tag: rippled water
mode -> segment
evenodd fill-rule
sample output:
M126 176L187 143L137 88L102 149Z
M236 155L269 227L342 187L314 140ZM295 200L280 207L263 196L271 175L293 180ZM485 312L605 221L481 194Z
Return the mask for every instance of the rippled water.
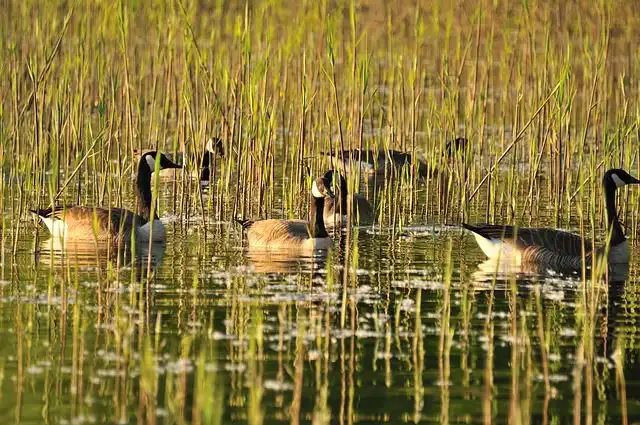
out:
M304 258L244 251L238 225L211 221L205 230L197 220L185 228L176 216L166 214L167 242L152 247L151 261L145 247L140 248L136 259L106 260L107 253L83 250L54 256L39 244L47 233L27 218L19 225L17 252L12 257L6 232L0 289L2 418L13 423L333 423L566 423L579 417L588 423L630 423L640 419L638 351L638 268L633 260L627 282L612 285L608 292L604 282L585 289L580 280L549 276L492 275L478 269L484 258L473 238L457 227L415 223L396 234L385 228L361 227L340 238L329 255Z

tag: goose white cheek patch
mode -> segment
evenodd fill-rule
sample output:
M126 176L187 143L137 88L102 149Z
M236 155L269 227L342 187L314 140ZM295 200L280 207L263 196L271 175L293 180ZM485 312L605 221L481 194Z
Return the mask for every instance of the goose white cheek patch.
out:
M209 138L207 142L205 147L206 151L213 153L215 153L213 139Z
M323 198L324 196L324 195L319 189L316 182L314 180L312 187L312 195L316 198Z
M149 167L152 172L155 170L155 157L154 159L151 155L147 155L145 158Z
M617 187L621 187L625 185L626 183L616 174L612 174L612 178Z

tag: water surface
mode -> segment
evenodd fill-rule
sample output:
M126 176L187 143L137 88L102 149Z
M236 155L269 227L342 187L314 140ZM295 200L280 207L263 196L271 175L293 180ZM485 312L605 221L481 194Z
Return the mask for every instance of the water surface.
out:
M115 261L93 251L54 256L40 245L47 234L30 220L21 221L15 257L5 239L0 292L2 409L0 416L13 423L401 423L565 423L577 419L604 424L640 420L638 368L638 266L632 259L628 280L610 285L589 282L586 291L580 279L549 276L482 273L478 267L485 259L473 238L456 226L418 222L393 233L390 228L362 227L336 238L336 247L330 253L309 258L246 252L238 225L209 218L194 217L187 227L170 210L171 190L163 198L168 234L166 244L153 247L151 263L145 246L132 263L129 257Z

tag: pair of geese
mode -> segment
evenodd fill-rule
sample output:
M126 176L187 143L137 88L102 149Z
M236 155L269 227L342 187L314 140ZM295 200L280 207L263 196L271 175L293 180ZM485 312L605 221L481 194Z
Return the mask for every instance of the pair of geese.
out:
M603 247L595 248L591 241L572 233L550 228L519 228L512 226L484 224L471 225L463 223L463 227L472 233L483 252L491 259L509 261L517 265L530 264L563 271L580 271L585 260L587 266L594 259L607 255L608 263L624 263L629 261L628 245L618 218L615 202L615 190L629 184L640 184L639 180L621 169L609 169L603 179L608 227L607 242ZM48 228L52 236L69 240L130 241L133 235L137 241L164 241L165 230L156 213L151 217L152 202L151 177L153 172L183 168L170 160L162 153L151 151L143 154L139 161L135 187L138 203L138 214L119 208L104 208L73 206L32 210ZM278 250L303 250L328 249L334 243L326 229L347 223L341 213L346 212L347 193L346 182L340 173L330 170L313 182L308 220L237 220L245 230L249 247ZM384 172L389 168L399 168L414 163L410 154L392 150L351 150L342 152L341 158L348 167L357 167L369 174ZM222 140L209 141L201 166L200 181L208 181L211 154L217 153L224 156ZM353 196L354 208L365 219L373 210L364 197L357 194ZM447 145L448 154L465 147L467 139L459 138ZM418 160L415 165L419 175L423 177L430 173L430 168L422 161ZM337 200L332 188L335 183L340 189Z

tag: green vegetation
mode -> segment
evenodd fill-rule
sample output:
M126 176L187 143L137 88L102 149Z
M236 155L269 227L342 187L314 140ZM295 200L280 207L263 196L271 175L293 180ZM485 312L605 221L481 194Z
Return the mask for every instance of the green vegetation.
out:
M601 241L605 227L601 178L607 168L622 167L640 176L639 15L633 2L441 1L397 5L393 2L261 1L232 3L186 1L7 1L0 10L0 164L4 178L0 190L0 333L6 342L0 352L0 417L18 423L273 423L435 422L444 423L626 423L640 418L638 383L628 377L638 361L638 268L633 254L626 288L614 288L585 276L573 281L499 276L480 283L475 271L482 257L471 239L444 225L469 220L567 228ZM443 172L421 181L413 167L380 183L349 175L349 190L367 194L377 208L374 228L349 230L327 259L248 258L242 255L240 232L232 223L235 217L304 217L311 180L332 165L317 153L351 148L396 149L412 153ZM170 181L154 180L154 195L169 232L167 246L134 262L100 250L60 254L40 248L45 231L37 231L28 209L66 203L133 207L134 150L157 149L174 156L182 152L187 169L198 169L206 141L216 135L225 141L225 158L217 157L210 187L202 188L187 172ZM633 245L638 243L640 192L630 188L619 195L620 214ZM444 145L459 135L470 139L465 150L447 158Z

